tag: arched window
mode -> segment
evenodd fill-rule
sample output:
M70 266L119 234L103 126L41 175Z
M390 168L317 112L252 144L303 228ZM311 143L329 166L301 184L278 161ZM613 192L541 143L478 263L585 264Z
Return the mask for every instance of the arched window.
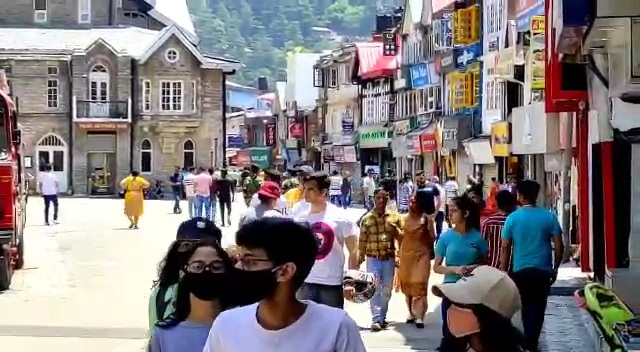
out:
M191 167L195 167L195 145L193 141L189 139L183 143L183 167L187 169Z
M153 166L152 159L153 161L152 155L153 151L152 149L152 145L149 139L143 139L141 143L140 168L140 172L145 173L152 173L152 164Z

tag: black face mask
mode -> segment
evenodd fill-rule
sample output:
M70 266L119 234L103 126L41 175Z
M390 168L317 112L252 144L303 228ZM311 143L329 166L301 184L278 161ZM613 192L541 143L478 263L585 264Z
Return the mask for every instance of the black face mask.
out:
M273 296L277 287L278 283L274 269L270 269L255 271L249 271L238 269L234 269L233 274L234 287L231 299L235 305L240 306L249 305Z
M228 282L226 274L217 273L213 273L209 271L204 271L201 273L192 273L186 272L182 279L182 280L188 290L197 298L204 301L211 301L215 299L221 298L225 286Z

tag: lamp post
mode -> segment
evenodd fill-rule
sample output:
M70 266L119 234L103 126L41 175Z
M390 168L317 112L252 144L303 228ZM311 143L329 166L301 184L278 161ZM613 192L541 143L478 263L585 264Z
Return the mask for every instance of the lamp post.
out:
M233 70L229 72L223 71L222 80L222 133L222 164L223 168L227 168L227 159L226 155L227 145L227 116L226 116L228 108L227 103L227 76L234 75L237 71Z

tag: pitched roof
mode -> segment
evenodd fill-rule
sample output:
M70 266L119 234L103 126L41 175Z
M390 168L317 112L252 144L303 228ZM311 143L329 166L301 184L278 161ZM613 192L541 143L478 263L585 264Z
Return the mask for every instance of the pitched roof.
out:
M153 8L148 13L157 20L167 26L175 25L180 28L191 42L197 44L198 40L195 30L188 8L186 0L146 0L144 1Z

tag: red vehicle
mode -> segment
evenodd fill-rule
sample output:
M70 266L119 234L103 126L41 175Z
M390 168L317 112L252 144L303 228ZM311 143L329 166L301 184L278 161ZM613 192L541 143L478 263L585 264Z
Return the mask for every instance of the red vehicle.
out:
M24 247L23 234L26 216L26 199L27 181L25 176L21 151L21 131L18 127L15 105L12 99L4 90L0 88L0 292L9 288L14 270L22 268L24 264Z

